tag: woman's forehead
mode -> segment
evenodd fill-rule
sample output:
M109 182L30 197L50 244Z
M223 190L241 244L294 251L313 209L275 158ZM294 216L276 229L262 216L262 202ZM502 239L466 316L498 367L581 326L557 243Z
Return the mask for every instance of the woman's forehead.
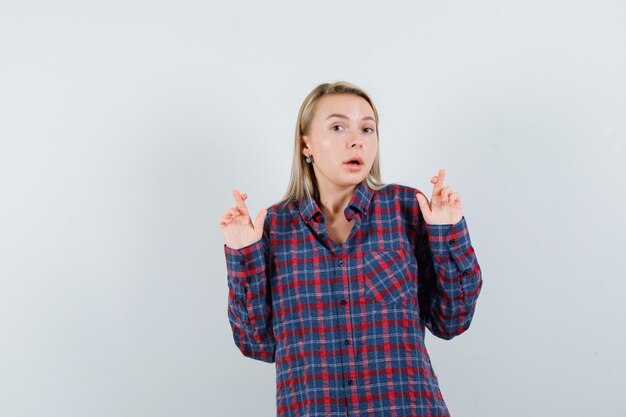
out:
M337 117L343 116L346 118L360 120L365 118L374 120L374 113L368 102L363 98L359 96L351 94L333 94L322 97L318 102L316 108L316 117L324 120L332 116Z

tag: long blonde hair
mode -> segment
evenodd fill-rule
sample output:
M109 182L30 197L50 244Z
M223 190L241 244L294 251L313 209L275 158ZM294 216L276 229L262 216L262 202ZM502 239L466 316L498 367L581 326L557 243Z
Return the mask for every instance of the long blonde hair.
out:
M312 165L306 163L302 153L304 143L302 136L307 134L314 116L315 106L319 99L326 95L339 94L349 94L361 97L366 100L373 110L378 138L379 134L378 124L379 119L377 110L372 100L367 93L358 87L347 82L341 81L337 82L320 84L310 92L301 105L298 115L295 132L294 150L290 180L285 195L282 200L284 204L291 202L301 202L310 195L319 203L319 192ZM372 167L365 180L369 187L376 190L384 187L380 177L379 153L378 149Z

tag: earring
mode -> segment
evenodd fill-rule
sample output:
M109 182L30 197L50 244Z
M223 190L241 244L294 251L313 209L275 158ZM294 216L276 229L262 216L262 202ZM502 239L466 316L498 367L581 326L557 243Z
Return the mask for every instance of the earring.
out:
M312 156L308 155L305 160L307 164L310 164L312 161L311 157Z

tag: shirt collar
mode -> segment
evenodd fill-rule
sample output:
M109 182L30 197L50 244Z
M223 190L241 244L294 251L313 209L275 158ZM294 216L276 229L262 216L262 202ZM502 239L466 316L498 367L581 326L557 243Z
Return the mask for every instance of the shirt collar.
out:
M317 217L317 219L321 218L322 213L314 199L310 196L307 196L304 200L300 202L299 207L300 212L303 219L307 225L313 218Z
M364 180L357 187L353 196L344 212L350 220L356 212L366 215L373 195L373 191ZM299 205L300 212L304 221L308 224L313 220L319 222L322 216L322 212L315 200L311 196L307 196Z
M367 214L373 194L373 190L369 187L365 181L363 181L358 186L353 197L348 205L348 208L352 207L355 210L363 214Z

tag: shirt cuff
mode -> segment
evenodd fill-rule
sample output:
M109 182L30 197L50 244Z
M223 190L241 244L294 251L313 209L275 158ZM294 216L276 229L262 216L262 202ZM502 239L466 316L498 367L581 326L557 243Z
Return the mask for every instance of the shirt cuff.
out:
M467 255L471 245L469 233L464 215L461 220L457 224L437 225L432 225L426 224L428 232L431 250L434 256L441 257L452 256L462 271L472 269L471 260Z
M263 265L263 251L262 253L263 244L262 239L254 243L239 249L233 249L224 244L224 248L227 265L229 271L236 274L242 274L245 270L256 269Z

